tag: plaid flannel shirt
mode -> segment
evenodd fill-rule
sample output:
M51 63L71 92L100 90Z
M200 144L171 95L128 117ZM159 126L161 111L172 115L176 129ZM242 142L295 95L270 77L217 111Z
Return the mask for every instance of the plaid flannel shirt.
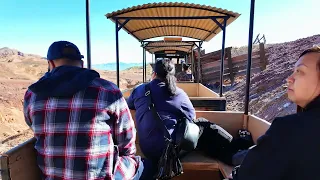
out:
M35 146L38 153L38 164L46 180L73 180L77 179L86 180L119 179L124 180L133 178L141 161L140 156L135 156L136 150L135 142L136 138L136 131L133 120L127 105L119 89L114 84L100 78L96 78L86 89L75 94L70 98L41 97L29 90L26 93L24 99L24 113L26 122L33 130L37 140Z

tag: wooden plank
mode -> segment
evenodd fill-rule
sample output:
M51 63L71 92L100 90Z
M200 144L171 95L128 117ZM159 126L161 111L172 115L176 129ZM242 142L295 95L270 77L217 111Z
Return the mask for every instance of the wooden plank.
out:
M229 77L231 81L231 84L234 84L235 75L233 70L233 66L231 54L231 49L227 51L226 55L227 57L226 56L228 63L228 68L230 72Z
M191 99L190 98L191 102L195 108L200 107L204 107L208 110L213 111L226 111L226 100L195 100Z
M265 121L265 120L253 115L249 115L248 121L247 124L247 128L249 132L251 132L252 137L256 145L257 142L257 139L266 132L269 128L271 124L270 122Z
M247 54L243 54L243 55L233 57L232 59L234 62L239 61L246 59L248 59L248 55ZM259 56L260 52L259 54L259 51L254 51L256 52L252 52L252 57L255 56Z
M224 178L232 178L232 171L234 167L228 165L220 161L218 161L219 167L220 170Z
M209 57L213 57L217 56L221 57L221 50L216 51L212 52L202 55L204 56L201 56L205 58ZM225 53L227 50L231 50L233 48L231 47L227 47L226 49L225 47Z
M37 164L37 153L35 149L34 148L35 138L32 138L5 153L8 155L10 174L10 176L11 180L31 179L34 180L41 180L41 173L40 169Z
M212 81L217 80L221 79L220 78L220 74L219 74L216 72L210 74L206 74L206 76L204 76L204 82ZM246 70L242 70L237 72L234 74L237 76L245 75L246 74ZM256 73L261 71L260 67L255 68L251 69L251 74ZM224 78L228 77L229 74L227 72L225 75L224 73Z
M260 59L261 65L262 70L266 69L267 63L268 63L266 57L265 48L263 43L260 43L259 46Z
M191 152L181 159L182 164L184 173L177 179L190 179L190 176L197 174L199 178L199 173L208 172L214 173L215 172L216 174L220 171L218 161L214 159L209 157L198 151L195 151ZM209 179L209 178L212 179L211 175L207 174L205 176L201 176L202 178Z
M1 171L0 176L1 174L0 178L1 177L0 179L5 180L10 180L9 164L8 157L6 154L4 154L0 156L0 173Z
M220 57L217 59L213 59L207 60L209 59L204 59L202 63L205 65L211 64L216 66L220 64L221 64L221 60ZM247 61L247 55L240 55L242 56L237 56L232 58L232 62L235 63L241 61ZM260 58L260 56L259 51L257 52L253 52L253 55L250 57L254 58L258 58L256 57ZM227 64L227 60L225 60L225 65Z
M221 180L220 172L218 168L218 170L193 170L189 169L191 170L184 170L183 174L179 176L173 178L172 180L192 180L196 179L203 180ZM188 167L184 166L182 167L186 167L186 168Z
M198 85L199 91L198 96L201 97L219 97L219 94L213 91L202 84L200 84Z
M233 68L232 70L234 73L235 76L238 71L246 70L247 65L247 61L244 61L233 64ZM209 74L210 75L219 75L220 77L220 67L211 68L205 67L207 68L203 69L203 75L207 75L206 76ZM259 67L260 69L261 65L261 64L258 58L254 58L253 60L252 58L252 64L251 68L254 68L252 69ZM226 74L230 73L230 69L225 67L224 74Z
M178 87L185 91L188 96L191 97L196 97L200 96L198 94L197 88L198 89L199 84L197 83L179 83L181 82L177 83L177 87Z
M249 61L245 60L242 60L244 61L239 61L235 63L233 63L233 67L242 66L243 66L243 67L245 70L247 66L247 62ZM252 66L258 64L259 68L260 66L260 61L259 57L253 57L252 60ZM242 68L240 69L242 70Z
M222 61L216 61L220 63L218 63L214 62L217 64L209 63L205 65L203 65L204 68L202 69L203 73L204 74L208 72L209 71L220 71L220 64L221 66L220 62ZM243 65L247 65L247 61L246 59L244 60L239 61L235 62L232 62L233 70L236 66ZM260 58L261 57L253 57L252 59L252 63L259 63L259 67L261 65ZM226 68L224 69L227 70L229 69L227 60L224 64Z

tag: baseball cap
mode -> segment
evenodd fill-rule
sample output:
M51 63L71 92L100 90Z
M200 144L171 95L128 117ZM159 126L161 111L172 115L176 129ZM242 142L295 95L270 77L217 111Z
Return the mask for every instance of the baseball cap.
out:
M53 60L63 58L67 58L71 60L80 60L85 57L82 55L81 54L77 46L74 44L70 42L66 41L57 41L53 43L52 43L49 48L47 54L47 60Z

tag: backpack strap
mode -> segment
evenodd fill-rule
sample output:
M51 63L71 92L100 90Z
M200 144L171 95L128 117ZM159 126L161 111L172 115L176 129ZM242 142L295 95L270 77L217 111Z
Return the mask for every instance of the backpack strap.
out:
M145 85L145 96L146 96L148 100L148 104L149 110L151 110L155 119L156 119L159 128L160 127L163 131L165 140L166 139L171 141L172 139L170 134L169 133L167 128L164 123L159 114L156 110L155 105L153 101L151 92L150 85L151 84L147 83Z

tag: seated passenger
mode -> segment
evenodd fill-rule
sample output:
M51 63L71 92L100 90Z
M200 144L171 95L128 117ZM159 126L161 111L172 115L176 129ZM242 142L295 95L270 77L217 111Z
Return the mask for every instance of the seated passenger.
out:
M176 75L177 81L193 81L194 79L192 73L189 72L190 68L190 66L186 64L183 64L183 71L176 74L178 75Z
M156 109L167 128L170 134L174 133L175 126L179 117L179 111L181 110L191 120L195 118L195 110L186 93L181 89L176 86L175 69L174 63L167 59L157 60L155 65L152 80L150 83L150 88L152 96ZM129 108L136 110L136 122L141 150L148 160L149 165L145 165L146 170L150 164L154 166L149 171L151 177L154 173L156 167L160 157L164 149L164 136L161 127L157 127L157 121L154 117L151 111L147 111L149 106L147 97L145 95L145 84L142 84L134 89L127 101Z
M83 180L102 179L107 180L139 179L143 169L143 165L139 156L135 156L136 150L135 142L136 138L136 130L127 105L120 91L116 85L106 80L100 78L100 75L95 71L83 68L83 57L80 53L78 48L72 43L65 41L59 41L53 43L49 48L47 56L49 71L38 81L30 86L27 91L24 98L24 114L26 123L33 129L36 140L35 147L37 151L38 161L37 161L42 173L42 179L69 180L79 179Z
M233 172L233 180L303 180L320 179L319 169L320 155L320 141L318 141L320 137L319 131L320 127L320 47L314 47L303 52L296 63L293 72L287 79L288 85L288 98L302 108L302 111L291 115L275 118L270 127L265 134L258 139L256 146L249 150L241 165L235 168Z

